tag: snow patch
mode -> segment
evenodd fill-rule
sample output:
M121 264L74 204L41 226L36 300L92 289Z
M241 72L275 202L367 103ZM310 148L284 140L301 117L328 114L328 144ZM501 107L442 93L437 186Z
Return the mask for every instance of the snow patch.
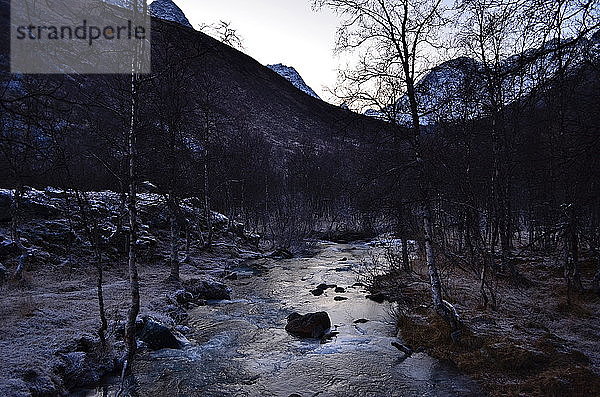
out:
M193 27L187 18L182 10L171 0L156 0L151 3L149 7L151 15L154 17L165 20L175 22L187 27L193 28Z
M318 99L321 99L304 81L300 75L295 68L284 65L280 63L279 64L267 65L268 68L274 71L283 77L295 86L295 87L309 95Z

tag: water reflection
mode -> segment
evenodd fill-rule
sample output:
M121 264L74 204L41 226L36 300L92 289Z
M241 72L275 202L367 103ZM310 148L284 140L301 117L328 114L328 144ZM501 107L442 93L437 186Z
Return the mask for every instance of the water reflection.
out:
M394 339L394 327L389 304L378 304L366 299L362 287L353 287L355 280L354 266L369 247L363 244L341 245L323 243L317 257L275 261L256 261L245 265L245 277L231 282L235 295L233 300L213 303L190 312L190 326L195 332L190 337L196 344L184 350L166 350L141 354L135 371L140 396L288 396L294 393L302 396L478 396L482 393L475 383L444 364L422 353L407 358L390 344ZM284 331L286 317L293 311L301 312L327 311L340 334L325 343L315 340L303 340L292 337ZM345 292L337 293L328 288L323 295L316 297L309 292L320 283L335 284L344 288ZM91 395L104 397L106 389L94 391ZM345 296L347 300L335 301L334 296ZM253 265L267 270L252 272Z

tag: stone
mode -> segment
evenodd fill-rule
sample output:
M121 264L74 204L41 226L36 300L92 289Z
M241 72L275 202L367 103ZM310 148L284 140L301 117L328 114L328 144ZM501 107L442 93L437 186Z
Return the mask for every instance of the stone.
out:
M293 254L288 250L284 248L279 248L267 255L268 258L279 259L291 259L293 258Z
M326 335L331 327L331 321L329 315L325 312L308 313L304 315L294 312L288 316L285 330L289 333L295 336L305 338L315 338L319 339Z
M374 293L376 294L366 295L366 298L376 302L378 303L382 303L388 298L382 293Z
M184 305L195 300L193 294L185 290L181 289L182 290L177 290L171 297L174 301L180 304Z
M192 333L192 329L184 325L177 325L176 327L175 325L175 330L184 335L186 335Z
M67 192L61 189L54 188L49 186L44 189L44 194L50 198L63 199L67 198Z
M347 272L352 270L352 266L348 265L340 267L338 267L334 269L336 272Z
M336 293L343 293L345 292L345 288L341 287L336 287L335 290Z
M144 342L151 350L158 350L167 348L170 349L181 349L187 344L187 340L177 331L173 331L168 327L149 317L143 318L143 326L138 336L140 340Z
M344 301L349 299L347 297L339 296L335 296L334 299L336 301Z
M100 339L87 333L70 341L66 346L55 353L60 360L55 369L60 375L64 382L64 386L68 389L95 385L100 382L103 376L115 370L115 362L113 353L102 351Z
M69 389L77 387L90 386L99 383L103 376L113 370L113 363L109 360L102 361L90 353L77 351L59 355L63 362L62 368L63 378L65 382L65 386Z
M313 289L315 290L311 290L311 293L315 296L319 296L323 294L324 292L323 290L319 289Z
M143 181L138 184L138 192L141 193L158 193L159 191L158 187L156 185L149 181Z
M337 288L337 285L333 284L329 284L321 283L315 288L324 291L331 288Z
M237 280L238 278L238 274L234 272L232 272L228 274L224 277L227 280Z
M182 281L182 284L185 291L191 293L195 301L200 300L227 300L231 299L230 290L226 285L211 277L208 276L202 279L198 279L194 278Z
M406 357L410 357L413 353L413 350L407 346L404 345L398 342L391 342L392 347L393 346L404 353L405 353Z
M21 253L21 249L19 247L17 243L11 240L2 240L4 241L0 241L0 258L6 258L19 255Z

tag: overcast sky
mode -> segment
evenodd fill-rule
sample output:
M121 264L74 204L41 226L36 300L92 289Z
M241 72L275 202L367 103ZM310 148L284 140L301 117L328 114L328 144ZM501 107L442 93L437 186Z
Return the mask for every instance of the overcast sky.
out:
M328 9L316 12L311 9L311 0L175 0L195 28L202 23L212 23L221 20L230 21L244 39L245 52L263 64L282 63L296 68L307 84L323 98L328 98L322 86L334 86L338 64L332 53L338 20Z

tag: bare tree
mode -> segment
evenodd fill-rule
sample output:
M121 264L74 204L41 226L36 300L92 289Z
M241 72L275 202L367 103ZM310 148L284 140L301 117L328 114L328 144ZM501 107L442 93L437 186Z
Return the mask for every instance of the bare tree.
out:
M142 80L139 73L142 60L140 55L146 43L140 40L136 43L136 47L132 59L130 95L131 94L129 127L126 136L127 177L128 193L127 211L129 220L128 237L128 268L130 287L130 306L127 317L127 321L125 329L126 357L123 374L132 372L137 345L136 336L136 323L140 308L140 288L137 261L138 219L137 190L137 153L136 146L138 129L139 107L139 91ZM147 13L147 3L143 0L141 6L138 0L133 0L132 13Z
M396 124L402 130L401 121L397 112L397 106L401 93L406 93L408 104L408 123L410 131L407 138L411 145L418 184L420 214L424 236L426 258L431 286L431 297L436 312L450 324L454 331L458 331L459 319L455 308L443 299L441 281L436 262L432 221L430 189L427 181L423 154L421 117L426 108L420 103L416 87L417 79L433 66L434 50L441 44L441 36L448 21L445 15L446 11L441 0L414 1L410 0L318 0L315 5L330 7L344 19L338 33L337 49L341 51L362 50L363 56L355 69L342 75L346 89L346 97L357 102L380 104L379 108L387 111L388 119Z
M238 33L237 29L233 28L231 22L227 21L220 20L219 22L211 24L202 24L199 26L199 30L204 33L212 37L229 46L240 50L244 50L243 39Z

